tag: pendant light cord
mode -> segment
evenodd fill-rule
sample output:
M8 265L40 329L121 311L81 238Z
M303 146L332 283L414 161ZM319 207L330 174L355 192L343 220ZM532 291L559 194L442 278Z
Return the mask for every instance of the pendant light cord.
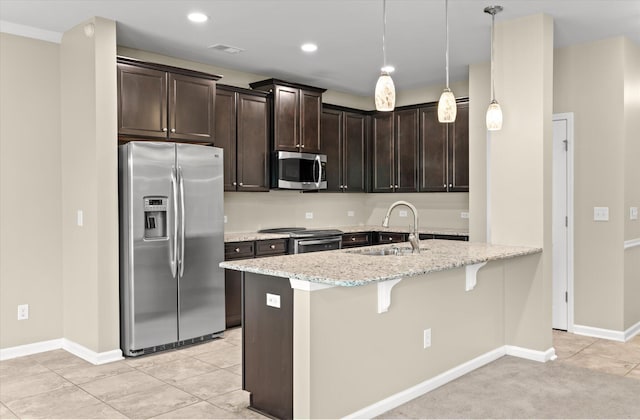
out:
M386 0L383 0L383 31L382 40L383 60L383 65L385 68L387 64L386 59L385 39L386 33Z
M491 37L491 85L492 97L492 101L495 101L495 88L494 77L495 73L494 64L494 35L495 29L494 31L495 12L492 13Z
M445 57L446 77L446 88L449 89L449 34L448 11L448 0L445 0L445 10L446 32L445 36L446 48Z

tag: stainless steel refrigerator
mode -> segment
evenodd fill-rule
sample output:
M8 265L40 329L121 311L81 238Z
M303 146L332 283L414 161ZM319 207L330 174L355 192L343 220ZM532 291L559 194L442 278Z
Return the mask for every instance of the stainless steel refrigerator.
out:
M223 149L213 147L165 142L130 142L119 147L120 251L120 300L121 348L126 356L135 356L214 338L221 335L225 327L224 271L217 265L224 259L223 216Z

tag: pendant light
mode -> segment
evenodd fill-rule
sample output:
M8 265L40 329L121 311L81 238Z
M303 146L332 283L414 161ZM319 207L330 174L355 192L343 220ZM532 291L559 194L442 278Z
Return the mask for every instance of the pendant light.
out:
M382 67L380 76L376 84L375 91L375 103L377 111L393 111L395 104L395 87L392 79L389 73L389 68L386 61L385 39L386 31L386 0L383 0L383 33L382 38L383 60L384 67Z
M446 37L445 35L446 43L445 61L446 75L446 86L438 102L438 119L440 123L448 123L455 122L457 111L456 101L453 93L449 87L449 44L448 5L448 0L445 0L445 5Z
M495 85L494 81L495 67L494 59L495 25L495 15L503 10L503 6L489 6L484 9L484 12L492 15L491 34L491 101L487 110L486 117L486 122L487 130L492 131L501 130L503 119L501 108L498 102L495 98Z

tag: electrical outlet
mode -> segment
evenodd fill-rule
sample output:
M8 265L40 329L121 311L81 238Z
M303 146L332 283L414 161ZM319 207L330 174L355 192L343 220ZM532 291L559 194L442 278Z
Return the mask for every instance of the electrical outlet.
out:
M83 225L83 210L77 210L77 226L82 227Z
M594 214L594 221L608 221L609 219L609 208L607 207L595 207L593 208Z
M464 219L469 219L469 212L461 212L460 215L461 218Z
M20 304L22 305L18 305L17 319L20 320L27 320L29 317L29 305L27 304Z
M314 216L312 212L306 212L305 214L305 218L308 219L313 219Z
M431 346L431 329L429 328L427 329L425 329L423 333L423 344L425 349Z
M638 220L638 207L630 207L630 220Z
M273 294L269 293L266 293L266 305L272 307L276 308L280 308L280 295Z
M224 215L224 222L226 225L227 221L228 220L226 215Z
M399 213L399 217L408 217L408 212L405 210L400 210Z
M348 212L347 210L347 216L349 217L353 217L355 216L355 212L353 210L349 210Z

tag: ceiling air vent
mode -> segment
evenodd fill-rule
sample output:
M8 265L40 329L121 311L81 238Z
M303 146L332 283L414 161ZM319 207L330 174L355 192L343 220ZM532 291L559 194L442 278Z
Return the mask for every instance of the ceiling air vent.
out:
M210 49L223 52L230 54L236 54L241 52L245 50L244 49L237 47L221 44L215 44L208 47L208 49Z

